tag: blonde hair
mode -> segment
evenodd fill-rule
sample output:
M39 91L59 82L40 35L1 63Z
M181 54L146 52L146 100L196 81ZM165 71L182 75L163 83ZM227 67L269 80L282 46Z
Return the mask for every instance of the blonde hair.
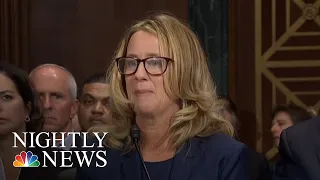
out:
M217 132L221 132L233 136L233 130L232 126L228 121L224 120L220 114L222 106L216 94L216 89L210 72L208 66L206 57L196 36L186 25L173 16L165 14L158 14L141 21L136 22L127 30L116 51L114 58L126 56L128 42L133 34L138 31L143 31L156 35L159 41L160 55L172 58L173 62L168 64L167 71L163 74L165 91L170 98L175 99L180 99L182 104L182 108L174 114L168 135L173 144L173 148L180 148L188 140L193 137L205 137ZM135 119L135 114L129 104L126 94L126 89L123 76L118 71L116 62L113 62L109 68L108 73L108 77L110 81L110 96L112 97L111 110L112 119L110 124L103 127L91 129L92 130L108 131L109 133L105 142L106 146L124 151L132 149L130 130L132 123Z

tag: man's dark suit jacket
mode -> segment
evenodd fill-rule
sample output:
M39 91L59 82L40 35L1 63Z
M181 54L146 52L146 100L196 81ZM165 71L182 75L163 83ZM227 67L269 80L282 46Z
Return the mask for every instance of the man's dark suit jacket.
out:
M272 175L271 172L267 159L259 153L251 149L249 149L249 180L270 180Z
M295 125L287 129L282 132L281 137L279 149L280 155L282 159L288 179L293 180L320 180L320 117L316 117L307 121L297 125Z
M248 171L248 148L243 144L223 134L216 134L206 138L195 138L189 141L176 155L173 161L173 168L171 174L171 180L249 180ZM91 167L83 167L78 169L77 173L76 180L141 180L141 166L138 154L135 150L128 153L124 154L117 150L105 148L107 150L107 154L106 158L108 163L106 167L101 168L93 166Z
M54 157L53 152L54 151L60 151L60 149L56 148L47 148L45 149L38 148L34 149L28 149L29 152L30 150L33 154L38 156L38 160L40 161L40 167L25 168L21 168L21 172L19 178L19 180L32 180L30 179L37 180L57 180L57 174L58 174L68 168L66 168L54 167L48 160L47 165L49 167L41 167L43 162L42 161L44 156L42 152L43 150L47 152L51 157ZM61 164L61 160L60 153L57 153L57 165Z
M31 148L26 151L31 151L33 154L38 156L38 160L40 161L40 167L26 168L22 168L20 173L19 180L73 180L75 175L75 168L68 168L54 167L48 160L47 165L49 167L41 167L43 162L42 161L44 157L44 155L42 151L46 151L50 156L50 157L54 157L53 152L54 151L61 151L63 149L55 148L51 148L51 147L44 149L38 147L36 148ZM82 140L80 137L76 136L76 146L80 147L82 144ZM57 160L56 165L59 166L61 165L61 154L58 152L57 155ZM77 167L77 161L75 160L75 156L76 155L72 154L72 159L73 167ZM79 149L77 148L72 148L68 151L73 151ZM70 162L66 162L67 165Z

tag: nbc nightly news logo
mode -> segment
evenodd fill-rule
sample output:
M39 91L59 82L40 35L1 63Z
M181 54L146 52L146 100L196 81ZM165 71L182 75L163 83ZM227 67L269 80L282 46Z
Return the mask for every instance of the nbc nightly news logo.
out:
M97 132L92 133L98 141L98 145L92 144L88 146L87 140L88 132L43 132L36 134L33 132L23 132L23 136L22 138L15 132L13 132L14 136L14 143L13 148L17 148L17 141L19 141L24 148L28 149L28 152L23 151L15 156L15 160L13 162L13 167L48 167L50 164L55 167L74 167L74 160L81 167L85 166L88 167L93 163L95 167L105 167L107 164L107 160L103 157L106 157L106 150L100 150L96 151L92 150L88 151L68 150L63 150L63 148L66 148L65 142L65 138L59 139L57 137L58 134L61 137L66 137L71 138L71 144L69 148L80 148L76 146L76 136L80 136L82 140L81 145L82 148L91 148L95 146L99 148L103 148L103 140L108 133L106 132L101 133ZM38 159L38 156L33 154L31 149L36 147L43 149L43 159ZM49 153L45 150L50 147L53 148L61 148L58 150L54 150ZM27 139L27 133L31 140L29 147L26 143ZM40 138L44 138L45 144L40 143ZM72 154L75 154L76 159L71 160ZM96 157L97 161L91 162L94 156ZM57 157L62 159L59 160L58 161ZM57 162L61 162L61 164L57 164ZM101 137L100 134L104 134ZM60 144L57 142L60 141Z
M24 151L23 150L20 154L15 156L15 161L13 162L13 166L16 167L39 167L40 163L38 160L38 159L37 155L32 155L34 154L30 151L26 152Z

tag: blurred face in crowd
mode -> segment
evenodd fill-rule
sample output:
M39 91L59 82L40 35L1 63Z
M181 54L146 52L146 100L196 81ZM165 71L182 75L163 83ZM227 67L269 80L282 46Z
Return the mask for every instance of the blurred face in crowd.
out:
M82 96L81 94L80 102L79 111L78 115L79 121L82 131L86 131L91 127L95 125L103 124L107 123L107 121L109 117L109 103L110 99L109 92L109 85L104 83L89 83L84 86Z
M133 104L133 109L137 115L149 115L155 112L162 112L169 108L172 109L172 105L177 103L175 101L170 99L166 93L164 87L164 79L163 74L157 75L150 75L146 70L143 63L139 63L137 71L133 74L129 75L125 75L125 80L128 98ZM160 56L158 38L150 33L143 31L138 31L132 35L128 44L126 56L141 59L143 59L156 56ZM151 70L155 68L163 69L166 65L159 61L152 59L147 65ZM177 107L179 106L175 105Z
M224 118L232 124L233 128L237 131L238 131L240 127L239 122L239 120L235 114L230 112L226 110L224 110L223 113Z
M231 122L234 121L232 119L232 115L229 111L225 110L224 109L223 114L224 118L228 121Z
M33 72L30 77L34 84L36 90L39 95L44 111L44 117L45 121L43 129L44 131L55 132L67 132L72 131L72 121L77 111L77 103L76 98L72 97L71 88L70 77L67 72L57 67L50 67L41 67Z
M30 112L29 108L25 105L23 100L18 91L15 85L11 79L4 75L5 74L0 73L0 137L8 134L12 132L14 132L25 131L26 127L26 123L25 120L29 114Z
M283 112L278 112L275 116L272 123L273 123L271 128L272 136L273 134L274 144L277 146L279 146L279 143L281 132L285 129L293 125L290 115L286 112L281 111Z

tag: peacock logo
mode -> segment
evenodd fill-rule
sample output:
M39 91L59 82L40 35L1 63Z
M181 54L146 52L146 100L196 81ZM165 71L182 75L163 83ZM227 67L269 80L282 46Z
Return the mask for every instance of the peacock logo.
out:
M40 166L40 162L38 160L38 156L36 155L32 155L34 154L30 151L27 152L23 151L21 153L15 156L15 161L13 162L13 166L16 167L38 167Z

